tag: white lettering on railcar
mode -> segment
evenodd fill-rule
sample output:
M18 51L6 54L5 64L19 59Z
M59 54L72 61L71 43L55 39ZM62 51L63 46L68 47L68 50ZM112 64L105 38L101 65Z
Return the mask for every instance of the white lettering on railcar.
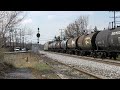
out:
M120 31L115 31L117 32L112 32L111 35L116 35L120 34Z
M76 44L74 43L76 42L72 40L72 45Z
M86 45L91 44L91 38L90 37L86 37L85 39L85 43Z

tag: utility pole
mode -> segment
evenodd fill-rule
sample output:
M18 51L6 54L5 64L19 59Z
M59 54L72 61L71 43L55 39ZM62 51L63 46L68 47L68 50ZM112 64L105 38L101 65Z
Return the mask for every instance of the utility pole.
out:
M77 35L78 38L79 35L79 26L77 26L81 24L77 24L77 21L75 21L75 25L74 23ZM82 22L81 21L81 23L82 23Z
M114 12L114 28L116 28L116 22L115 11Z
M23 49L24 47L24 36L22 37L23 41Z
M14 49L14 38L13 34L14 30L12 30L12 41L13 45L12 43L13 47Z
M21 28L20 30L20 49L21 47Z
M63 33L62 30L65 30L63 29L58 29L61 30L61 40L62 40L62 38L63 34L62 33Z
M22 46L24 49L24 42L25 32L24 31L26 30L22 30Z
M113 20L114 24L114 28L116 28L116 22L120 22L115 20L117 19L115 18L120 18L120 17L116 17L116 11L113 11L114 14L113 17L109 17L112 18L114 18L114 22Z
M17 38L16 35L17 37L17 32L15 28L15 47L17 47Z
M11 30L9 31L10 41L10 48L11 46Z
M109 22L108 30L109 29L111 29L112 28L113 30L113 24L115 22ZM112 26L112 27L111 27L111 26Z
M113 21L112 23L112 29L113 27Z
M32 49L32 39L31 41L31 51Z
M14 43L13 36L13 31L15 31L11 28L9 32L10 36L10 47L14 48L14 44L13 43ZM12 40L12 44L11 43Z

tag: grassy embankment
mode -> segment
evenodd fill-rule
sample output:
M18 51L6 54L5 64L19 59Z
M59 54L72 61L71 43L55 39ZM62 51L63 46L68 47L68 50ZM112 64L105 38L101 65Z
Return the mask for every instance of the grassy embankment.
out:
M3 52L9 51L7 49L1 48L0 49L0 78L4 78L5 72L7 70L11 68L13 68L13 66L9 64L8 65L5 61L4 63L4 53Z
M42 58L35 54L31 53L17 53L15 54L5 54L4 56L4 60L3 62L7 63L6 66L7 64L7 68L9 68L9 69L14 67L15 68L19 69L20 68L26 68L30 69L32 74L34 74L36 78L41 79L58 79L59 77L53 72L53 68L45 63Z

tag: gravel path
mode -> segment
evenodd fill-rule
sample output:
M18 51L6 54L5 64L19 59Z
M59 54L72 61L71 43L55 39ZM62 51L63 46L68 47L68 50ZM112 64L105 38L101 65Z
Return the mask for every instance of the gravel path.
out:
M41 54L46 54L44 55L54 60L60 61L60 62L64 63L78 67L83 70L85 70L92 73L96 75L98 75L105 78L112 79L120 79L120 66L111 65L98 62L91 61L87 60L89 61L82 59L80 59L72 57L62 55L54 54L52 52L52 54L49 52L40 51Z

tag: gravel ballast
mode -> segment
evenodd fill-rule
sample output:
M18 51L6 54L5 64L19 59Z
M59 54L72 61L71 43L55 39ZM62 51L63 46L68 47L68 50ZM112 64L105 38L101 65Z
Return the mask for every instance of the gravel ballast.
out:
M41 54L46 54L44 55L54 60L56 60L60 62L74 66L86 71L87 71L94 74L105 78L106 79L119 79L120 77L120 66L111 65L103 63L91 61L77 58L66 56L52 53L43 51L40 51Z

